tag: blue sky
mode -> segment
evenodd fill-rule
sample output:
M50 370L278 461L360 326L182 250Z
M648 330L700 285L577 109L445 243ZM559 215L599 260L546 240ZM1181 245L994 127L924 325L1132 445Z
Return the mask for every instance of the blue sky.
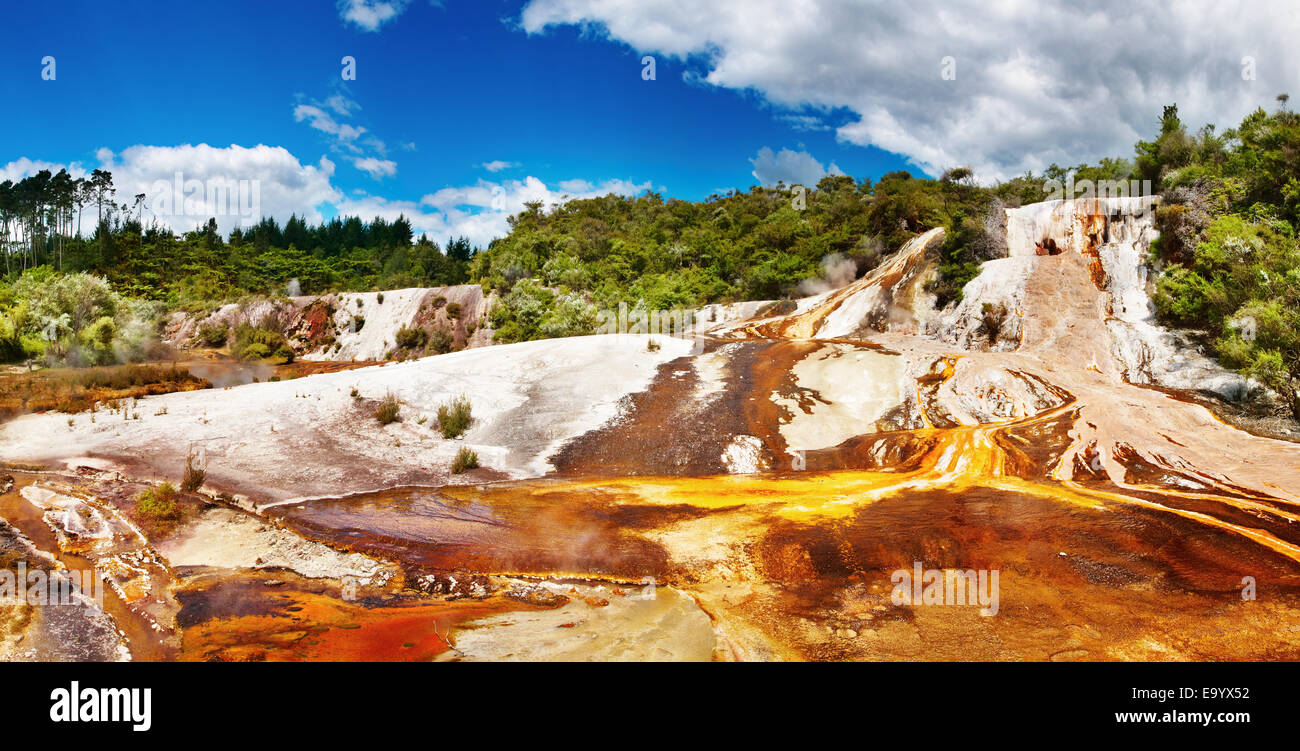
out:
M24 102L32 116L4 118L0 165L24 157L36 162L99 166L101 148L119 153L131 145L281 146L306 165L326 157L336 166L330 183L346 195L413 201L441 189L534 177L558 192L578 179L597 187L613 179L688 199L755 184L753 160L761 149L808 151L820 164L864 177L903 167L905 160L882 150L838 142L833 131L800 129L757 95L700 83L701 65L678 59L656 58L656 80L642 80L641 55L622 43L593 36L569 25L530 35L518 26L522 2L448 0L442 8L417 0L395 21L371 31L348 22L334 3L225 2L219 14L202 4L74 3L72 8L32 3L8 9L18 33L0 53L3 99ZM311 126L315 109L295 113L302 106L318 108L332 121L366 131L348 142ZM342 57L356 58L356 81L342 81ZM42 57L55 57L55 81L42 80Z
M1174 16L1153 0L1042 3L1032 14L1011 0L918 0L910 6L869 0L716 0L707 4L656 0L305 0L300 2L108 3L12 3L5 9L6 43L0 50L0 95L14 106L0 122L0 179L16 179L44 167L113 170L124 195L146 190L181 170L186 178L260 181L260 212L284 219L291 211L317 219L339 213L406 215L434 236L465 233L481 244L505 231L505 218L526 200L652 189L686 200L766 181L811 182L829 170L872 179L897 168L934 175L951 166L972 166L984 182L1047 166L1131 153L1133 140L1150 134L1164 104L1176 101L1188 122L1229 124L1282 91L1300 92L1300 17L1282 0L1253 3L1247 12L1210 0L1189 0L1186 13ZM343 81L341 59L356 58L356 81ZM656 80L643 80L641 58L655 57ZM55 57L55 80L42 80L45 56ZM195 217L175 216L167 222L185 230Z

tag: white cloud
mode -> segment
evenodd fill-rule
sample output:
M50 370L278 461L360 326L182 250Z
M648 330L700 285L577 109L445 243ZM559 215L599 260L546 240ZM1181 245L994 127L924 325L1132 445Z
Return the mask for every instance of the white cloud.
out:
M494 161L484 162L480 166L489 172L496 173L508 168L512 168L520 166L517 162L504 161L500 160L492 160Z
M807 151L794 151L784 147L779 153L774 153L769 147L763 147L751 161L754 167L752 174L762 185L770 187L782 182L788 185L801 185L813 188L826 175L840 175L844 173L833 162L827 169Z
M353 110L359 109L359 104L353 100L341 94L336 94L326 98L324 104L336 113L342 116L349 116Z
M173 147L136 145L117 153L102 148L99 153L102 167L112 172L118 202L133 205L136 194L146 194L143 217L147 224L155 219L180 233L205 225L209 217L215 217L223 233L237 226L254 223L263 216L272 216L282 223L294 212L312 222L322 221L320 206L340 200L343 194L330 183L335 164L323 156L318 165L304 164L284 148L259 145L249 148L236 145L224 147L187 144ZM200 206L189 200L193 189L197 187ZM245 186L244 200L240 202L240 185Z
M1275 93L1300 91L1300 17L1290 0L1262 0L1245 7L1213 0L1192 0L1172 6L1157 0L1114 0L1035 2L1020 0L916 0L909 4L852 0L722 0L691 4L676 0L531 0L521 13L521 27L533 34L553 25L582 25L644 52L688 58L706 69L703 82L728 89L756 91L778 108L802 115L848 111L857 117L837 129L838 138L858 145L873 145L904 155L931 175L956 165L972 166L984 181L1058 163L1068 165L1105 156L1131 156L1134 140L1154 134L1162 105L1178 102L1184 122L1231 127L1256 106L1271 106ZM1242 80L1242 57L1255 57L1258 81ZM939 73L945 56L955 59L956 80L944 80Z
M308 121L310 127L336 137L340 145L344 145L356 149L351 143L367 131L364 127L356 126L338 122L328 113L318 106L309 104L300 104L294 108L294 118L296 122Z
M409 4L409 0L339 0L338 7L341 18L366 31L375 32L384 24L394 19L402 13Z
M388 146L383 140L368 132L365 127L344 122L340 119L360 108L356 102L341 94L334 94L321 103L315 102L297 104L292 111L296 122L306 122L314 129L333 136L331 150L344 154L357 169L367 173L375 180L396 174L397 166L395 161L383 158L388 154ZM326 108L341 115L337 120Z
M614 193L633 197L651 188L651 182L637 183L619 179L607 180L594 184L584 180L561 181L554 190L536 177L530 176L523 179L495 182L480 180L475 185L444 188L421 198L419 219L431 225L425 228L433 238L465 235L482 248L493 239L509 233L508 218L524 209L526 202L541 202L546 209L560 204L566 199L590 198Z
M391 176L396 174L396 163L390 160L383 160L373 157L353 159L354 166L358 169L368 173L373 179L380 179L387 176Z
M24 157L0 166L0 182L9 181L16 182L45 170L49 170L53 174L66 168L72 178L79 179L85 176L87 172L78 161L67 165L38 160L34 160Z

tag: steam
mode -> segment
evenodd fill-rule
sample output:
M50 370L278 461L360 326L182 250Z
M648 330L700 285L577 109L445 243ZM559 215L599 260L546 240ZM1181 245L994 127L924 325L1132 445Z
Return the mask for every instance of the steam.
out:
M274 367L261 363L241 363L214 362L189 364L187 368L192 375L207 380L216 388L223 388L230 386L244 385L255 381L264 382L274 374Z
M288 297L298 297L302 295L301 285L297 278L293 278L288 283L286 287L286 293Z
M821 264L822 272L819 278L805 280L799 284L799 292L805 296L820 294L848 285L856 279L857 273L857 264L854 260L839 253L834 253L824 258Z

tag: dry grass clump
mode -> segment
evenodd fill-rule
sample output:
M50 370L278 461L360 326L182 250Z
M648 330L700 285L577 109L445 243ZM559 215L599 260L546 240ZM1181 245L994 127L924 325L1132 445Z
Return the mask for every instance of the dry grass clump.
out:
M382 425L386 425L396 421L398 418L400 410L400 404L397 398L392 393L388 393L380 403L375 412L375 417Z
M191 451L187 458L187 460L181 487L186 492L195 492L202 486L206 478L206 465L199 463L197 455Z

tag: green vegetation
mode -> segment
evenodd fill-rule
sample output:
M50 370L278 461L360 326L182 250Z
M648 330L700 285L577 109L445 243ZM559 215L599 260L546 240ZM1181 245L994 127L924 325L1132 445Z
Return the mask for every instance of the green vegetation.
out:
M472 407L467 397L461 395L438 408L437 415L440 429L443 437L448 439L455 438L463 434L468 428L472 421Z
M256 361L274 358L282 359L286 363L293 363L294 353L288 342L280 331L277 323L265 323L258 328L246 323L242 323L235 327L230 343L230 352L237 359L247 361Z
M592 333L598 321L595 311L615 309L621 302L634 309L663 310L692 307L711 302L798 296L801 282L821 276L823 260L833 256L851 259L862 272L915 235L937 226L954 224L967 215L982 217L996 196L994 191L976 187L968 170L955 170L940 181L916 178L906 172L890 173L874 184L844 176L828 176L805 192L781 186L711 196L699 203L667 199L651 191L634 198L613 196L571 201L547 213L535 202L511 220L512 233L473 257L469 276L504 295L490 318L499 342ZM965 257L953 249L954 263Z
M46 265L21 273L10 283L0 282L0 361L36 360L51 364L67 364L77 366L104 365L122 361L141 360L155 353L154 321L166 308L162 305L127 298L114 291L106 279L88 274L58 274Z
M138 495L135 502L135 511L138 516L151 522L174 521L180 517L180 510L175 500L177 490L170 482L165 482L156 487L147 489Z
M459 474L465 471L479 467L479 459L477 453L466 447L461 447L458 451L451 465L451 472L454 474Z
M1238 128L1217 134L1211 125L1189 136L1173 105L1165 108L1158 139L1138 144L1138 174L1160 185L1164 201L1156 216L1162 235L1153 250L1153 261L1162 270L1154 299L1161 320L1172 325L1207 331L1212 347L1222 363L1256 379L1283 395L1299 418L1300 402L1295 391L1300 382L1300 250L1295 229L1300 225L1300 117L1285 108L1286 97L1279 97L1280 109L1269 115L1262 108L1247 116Z
M428 331L422 328L408 328L404 326L397 331L395 338L395 342L398 347L413 350L422 349L428 342Z
M466 268L473 251L467 239L448 240L444 249L425 237L415 238L409 221L402 217L390 222L379 217L368 223L356 217L339 217L314 226L293 215L282 227L271 217L222 237L214 220L197 230L178 237L154 220L146 227L143 218L149 207L144 194L119 202L111 171L96 170L84 179L73 179L65 170L53 175L47 169L18 182L0 181L0 254L4 254L4 274L10 277L45 264L62 272L86 271L105 277L119 293L130 297L165 301L172 307L188 307L209 302L232 300L250 294L282 294L294 279L304 294L466 283ZM88 206L95 209L94 227L79 227L81 211Z

